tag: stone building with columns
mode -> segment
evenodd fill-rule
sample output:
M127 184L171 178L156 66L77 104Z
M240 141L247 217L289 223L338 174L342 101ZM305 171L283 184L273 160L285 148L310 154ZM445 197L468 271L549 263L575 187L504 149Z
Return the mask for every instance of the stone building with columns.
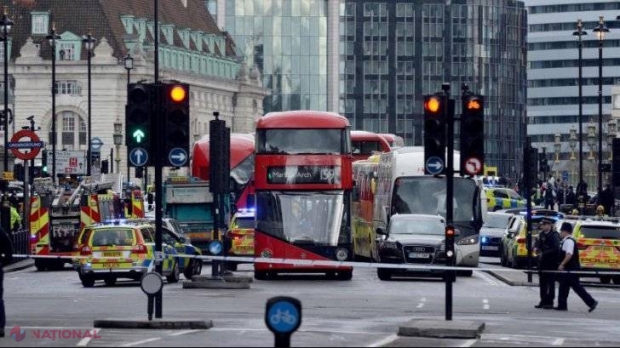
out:
M13 132L28 124L26 118L32 115L37 125L39 138L45 142L47 150L51 150L52 128L52 54L56 54L56 96L55 101L57 150L87 150L88 95L87 50L82 42L83 36L90 32L97 41L91 54L91 138L101 140L100 160L115 158L114 172L127 173L127 158L124 136L125 109L128 80L153 82L154 76L154 9L152 0L83 0L77 7L72 0L18 0L4 1L0 5L8 5L8 16L15 22L9 40L9 66L10 108L14 110L15 120L9 128L9 139ZM190 143L207 133L213 111L217 111L233 132L252 133L256 119L263 115L263 98L271 92L262 86L259 70L247 66L235 55L234 43L225 32L220 31L201 0L170 0L159 2L160 41L159 46L159 80L179 80L190 85ZM114 144L114 123L122 125L123 141L121 147ZM51 32L53 25L60 38L53 49L47 37ZM133 59L133 69L127 71L123 59L129 54Z

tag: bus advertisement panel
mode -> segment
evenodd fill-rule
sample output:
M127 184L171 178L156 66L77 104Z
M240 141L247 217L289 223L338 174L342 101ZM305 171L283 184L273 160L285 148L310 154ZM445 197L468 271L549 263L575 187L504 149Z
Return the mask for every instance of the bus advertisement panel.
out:
M309 111L268 113L258 121L256 136L255 175L256 207L255 256L261 258L276 258L351 261L353 256L351 233L351 201L352 177L349 123L346 118L333 113ZM279 273L326 273L328 277L349 280L352 276L352 267L298 265L257 262L255 268L255 279L268 279Z
M376 234L373 225L373 213L374 197L376 186L376 178L379 160L379 155L373 155L367 160L355 161L353 164L354 192L352 200L352 213L353 217L352 221L353 235L354 253L356 260L375 261L374 250L373 246L376 239Z

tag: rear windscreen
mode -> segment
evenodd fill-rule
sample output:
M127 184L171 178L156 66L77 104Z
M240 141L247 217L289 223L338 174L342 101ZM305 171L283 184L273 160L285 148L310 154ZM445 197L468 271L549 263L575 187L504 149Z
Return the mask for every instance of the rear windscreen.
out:
M132 246L134 243L134 235L132 229L106 229L104 230L98 230L94 231L91 241L91 245L94 247L113 246Z
M582 226L581 231L581 237L585 238L594 239L620 239L620 227L606 226Z
M236 223L239 229L253 229L255 226L255 222L254 218L250 218L252 217L248 218L237 218Z

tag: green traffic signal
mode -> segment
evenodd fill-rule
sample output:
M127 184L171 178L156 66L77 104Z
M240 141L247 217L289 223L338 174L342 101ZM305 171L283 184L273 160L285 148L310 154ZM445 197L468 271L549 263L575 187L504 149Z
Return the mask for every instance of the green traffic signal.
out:
M141 143L145 136L145 134L142 130L138 129L132 133L132 138L136 140L134 141L139 144L140 143Z

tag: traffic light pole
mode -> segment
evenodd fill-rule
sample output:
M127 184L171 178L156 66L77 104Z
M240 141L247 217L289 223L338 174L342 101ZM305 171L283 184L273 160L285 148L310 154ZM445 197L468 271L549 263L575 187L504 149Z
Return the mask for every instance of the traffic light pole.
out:
M531 221L532 191L531 193L532 187L537 183L531 182L532 174L524 173L524 180L526 200L527 225L526 234L527 251L528 265L527 263L528 270L527 275L529 284L532 282L532 231L531 227L532 225ZM527 136L524 159L524 172L529 171L535 163L531 163L532 159L531 152L532 152L531 143L531 138Z
M158 255L163 255L162 245L163 197L163 173L162 175L163 160L161 154L163 150L163 141L151 141L151 149L154 145L154 151L151 155L154 161L155 179L154 186L158 191L155 195L155 223L156 233L155 237L156 263L156 271L159 275L163 274L162 264L163 260L158 259ZM157 83L155 84L154 103L155 107L152 121L155 121L155 133L157 136L153 139L162 139L163 129L163 124L161 108L161 93L162 87ZM161 289L155 296L155 318L162 318L163 304L163 298Z
M447 181L446 192L446 225L451 226L453 222L453 187L454 165L453 151L454 147L454 118L453 111L455 110L450 107L450 83L445 83L441 85L444 92L444 115L447 125L447 154L446 177ZM446 284L446 299L445 316L447 321L452 320L453 281L455 274L454 270L447 271ZM447 266L452 267L454 266L454 255L447 257ZM446 251L450 250L446 245Z

